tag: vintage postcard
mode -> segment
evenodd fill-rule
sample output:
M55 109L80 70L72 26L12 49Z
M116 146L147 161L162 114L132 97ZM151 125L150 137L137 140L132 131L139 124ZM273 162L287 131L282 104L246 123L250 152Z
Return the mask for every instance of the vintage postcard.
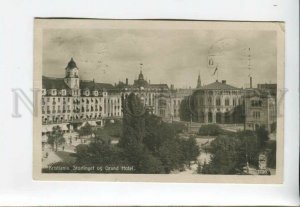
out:
M284 102L284 22L252 22L133 20L59 19L36 19L34 31L34 74L35 104L33 148L33 178L39 180L121 181L174 182L251 183L283 183Z

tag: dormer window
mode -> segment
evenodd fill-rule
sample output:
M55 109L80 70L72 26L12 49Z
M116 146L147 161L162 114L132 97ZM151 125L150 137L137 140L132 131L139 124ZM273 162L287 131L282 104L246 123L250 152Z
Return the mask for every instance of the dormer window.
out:
M61 93L64 97L66 94L66 90L64 89L62 89Z
M85 96L89 96L90 95L90 91L89 90L85 90L84 94Z
M55 96L56 94L57 96L57 90L56 89L52 89L51 91L51 95Z
M96 96L98 96L98 91L93 91L93 95Z

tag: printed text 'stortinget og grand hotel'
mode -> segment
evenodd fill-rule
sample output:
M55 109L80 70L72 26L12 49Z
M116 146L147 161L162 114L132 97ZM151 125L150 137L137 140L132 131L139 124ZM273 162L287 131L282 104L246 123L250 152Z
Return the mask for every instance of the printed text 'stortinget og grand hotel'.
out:
M103 126L105 119L112 120L122 118L121 98L123 94L129 94L133 92L139 95L144 102L145 107L151 110L151 112L166 121L180 121L179 112L181 102L188 96L194 94L194 105L197 116L197 122L204 123L235 124L237 123L243 124L246 129L254 130L258 126L264 125L269 132L276 122L276 84L258 84L258 88L252 88L252 78L250 78L250 88L244 89L231 86L224 81L219 81L203 86L199 75L196 89L175 89L173 84L169 88L167 84L152 84L145 80L141 71L137 80L131 85L126 81L115 85L93 81L80 80L79 69L72 57L65 69L65 77L61 78L43 77L42 102L42 113L43 133L51 132L53 127L58 125L64 130L71 130L87 122L93 126ZM243 109L244 113L239 116L245 116L242 123L240 118L234 113L230 113L239 107Z

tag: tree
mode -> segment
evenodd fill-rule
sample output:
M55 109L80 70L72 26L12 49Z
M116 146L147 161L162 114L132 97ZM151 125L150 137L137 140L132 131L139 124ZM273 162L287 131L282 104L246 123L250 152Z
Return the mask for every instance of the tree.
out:
M61 126L55 126L54 125L53 130L50 134L48 138L48 143L51 144L53 149L55 149L56 152L57 150L59 145L63 144L64 142L65 144L65 138L63 136L63 132L61 128L59 127Z
M91 136L93 134L93 130L91 125L87 122L86 122L84 126L82 126L79 130L79 136L82 143L82 137L89 136Z
M248 164L250 165L257 166L258 164L258 156L260 152L258 138L255 132L251 131L241 131L241 132L226 134L219 135L216 139L212 141L210 146L209 151L212 154L210 162L202 167L202 173L213 174L234 174L242 172L244 167Z
M158 151L158 156L162 163L164 168L165 173L169 173L173 170L179 169L183 169L185 160L185 158L183 154L182 148L180 144L180 140L177 138L173 139L171 139L164 142L162 144Z
M123 155L123 151L119 148L113 145L112 145L105 143L95 143L93 142L88 145L81 144L76 147L76 155L75 155L77 159L75 164L79 166L101 166L116 165L114 166L123 165L127 165L127 162Z
M120 141L119 145L126 148L129 145L142 142L145 135L145 110L140 98L133 93L131 93L127 98L123 98L122 102L123 114L123 132Z
M97 128L94 132L95 136L94 138L94 142L99 143L99 142L104 143L110 144L111 142L111 138L108 134L108 133L105 129L101 128Z
M257 127L256 132L255 130L258 140L258 147L262 152L266 147L266 143L269 139L268 132L265 128L266 127L262 126L258 128Z
M79 130L79 135L82 136L87 136L92 134L93 132L92 126L87 122L86 122L84 126L82 126Z
M198 116L197 116L194 104L194 96L189 96L187 97L186 97L181 101L179 111L180 120L185 121L191 121L191 117L192 119L192 121L198 121Z
M182 149L184 156L185 161L187 162L189 167L190 167L190 162L193 161L197 160L198 155L199 157L200 152L199 148L194 137L190 137L190 138L186 140L182 140L182 145L181 145L183 149Z
M212 154L210 163L207 164L203 166L202 173L207 174L235 174L237 171L237 167L240 160L239 161L239 156L238 151L240 144L240 140L235 137L231 137L226 135L221 135L216 138L216 139L212 141L210 151Z

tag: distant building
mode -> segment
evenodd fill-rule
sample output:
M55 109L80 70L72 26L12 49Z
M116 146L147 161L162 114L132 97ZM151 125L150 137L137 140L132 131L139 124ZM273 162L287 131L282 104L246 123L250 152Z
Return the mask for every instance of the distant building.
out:
M142 71L141 70L137 80L135 80L133 85L128 84L124 84L120 85L121 94L128 95L131 93L134 93L139 96L144 103L144 106L150 110L150 112L162 118L166 121L179 120L179 110L181 102L185 97L191 95L192 91L191 89L187 90L179 89L175 89L173 84L169 89L167 84L163 83L159 84L152 84L144 79Z
M235 112L238 107L242 108L243 100L242 94L242 89L232 86L227 84L225 80L221 82L217 81L207 85L202 86L196 89L193 94L194 110L198 117L198 122L203 123L218 123L223 124L236 123L241 122L241 114L236 115Z

